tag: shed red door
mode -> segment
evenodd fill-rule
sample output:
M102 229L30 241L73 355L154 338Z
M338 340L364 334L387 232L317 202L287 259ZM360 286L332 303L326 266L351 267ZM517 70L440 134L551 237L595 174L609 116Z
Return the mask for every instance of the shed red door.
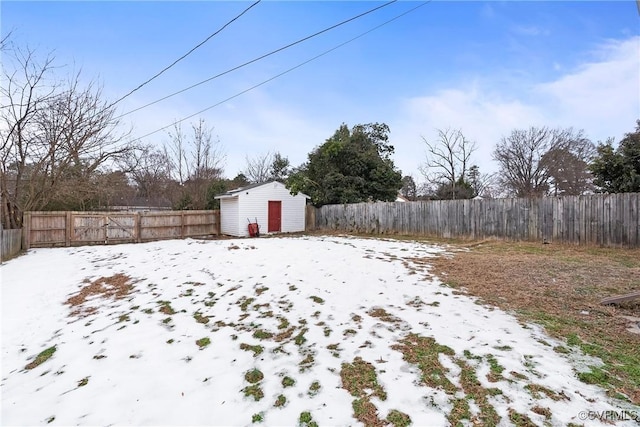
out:
M277 232L281 231L281 201L268 201L268 232Z

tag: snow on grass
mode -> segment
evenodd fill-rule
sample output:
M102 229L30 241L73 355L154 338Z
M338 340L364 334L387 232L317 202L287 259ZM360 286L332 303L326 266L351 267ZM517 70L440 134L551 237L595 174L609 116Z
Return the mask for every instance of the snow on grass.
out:
M220 425L355 425L359 420L368 425L439 425L476 422L510 424L510 419L553 425L581 424L578 413L587 410L618 410L598 388L580 383L567 356L552 350L557 343L534 327L522 325L509 314L487 307L447 287L429 273L429 259L445 249L420 243L339 237L302 237L265 239L208 241L186 240L127 245L32 250L0 267L2 278L2 425L20 424L83 425L139 424Z

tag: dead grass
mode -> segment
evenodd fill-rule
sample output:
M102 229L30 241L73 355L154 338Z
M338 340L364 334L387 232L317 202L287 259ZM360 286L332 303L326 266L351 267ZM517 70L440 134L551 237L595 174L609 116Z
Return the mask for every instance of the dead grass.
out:
M83 287L79 292L67 299L65 303L71 306L72 310L69 316L85 317L98 311L96 307L83 307L87 300L96 297L107 299L113 299L117 300L122 299L129 295L133 288L132 279L126 275L119 273L112 276L99 278L92 282L86 281L88 284Z
M552 245L518 242L485 241L465 246L471 247L471 251L455 251L454 255L442 256L428 259L437 275L450 286L462 288L472 295L480 297L484 303L515 312L522 321L539 323L554 337L568 341L570 345L605 361L604 369L582 375L584 381L605 386L613 397L626 398L636 404L640 404L640 336L627 331L629 320L622 319L622 315L640 317L640 301L619 306L604 306L599 303L603 298L640 289L640 249L619 249Z

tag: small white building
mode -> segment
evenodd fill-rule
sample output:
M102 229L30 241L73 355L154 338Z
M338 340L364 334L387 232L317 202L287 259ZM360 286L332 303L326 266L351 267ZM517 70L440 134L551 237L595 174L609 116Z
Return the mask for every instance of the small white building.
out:
M309 197L301 192L294 196L290 194L289 190L281 182L274 181L251 185L232 190L214 197L220 200L220 234L242 237L249 237L248 224L258 221L260 234L287 232L300 232L305 230L306 201Z

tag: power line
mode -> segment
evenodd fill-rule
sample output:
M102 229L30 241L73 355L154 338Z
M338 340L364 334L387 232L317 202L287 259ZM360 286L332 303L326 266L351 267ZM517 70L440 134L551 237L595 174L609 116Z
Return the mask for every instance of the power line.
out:
M380 9L398 1L399 0L392 0L382 5L374 8L348 19L333 25L322 30L291 43L254 59L237 66L211 77L190 86L168 95L149 103L120 115L115 119L118 119L160 102L189 90L237 70L289 48L329 31Z
M206 108L174 122L169 125L160 128L135 139L131 142L139 141L147 137L162 131L205 112L227 102L244 94L278 78L336 50L384 26L424 6L434 0L427 0L419 5L400 14L391 19L384 22L340 44L317 55L264 81L255 85L236 94Z
M150 82L155 79L178 63L219 33L246 13L252 8L258 4L262 0L258 0L244 10L238 15L229 21L216 31L210 35L204 40L190 50L172 63L128 93L123 96L115 101L110 105L112 106L117 104Z

